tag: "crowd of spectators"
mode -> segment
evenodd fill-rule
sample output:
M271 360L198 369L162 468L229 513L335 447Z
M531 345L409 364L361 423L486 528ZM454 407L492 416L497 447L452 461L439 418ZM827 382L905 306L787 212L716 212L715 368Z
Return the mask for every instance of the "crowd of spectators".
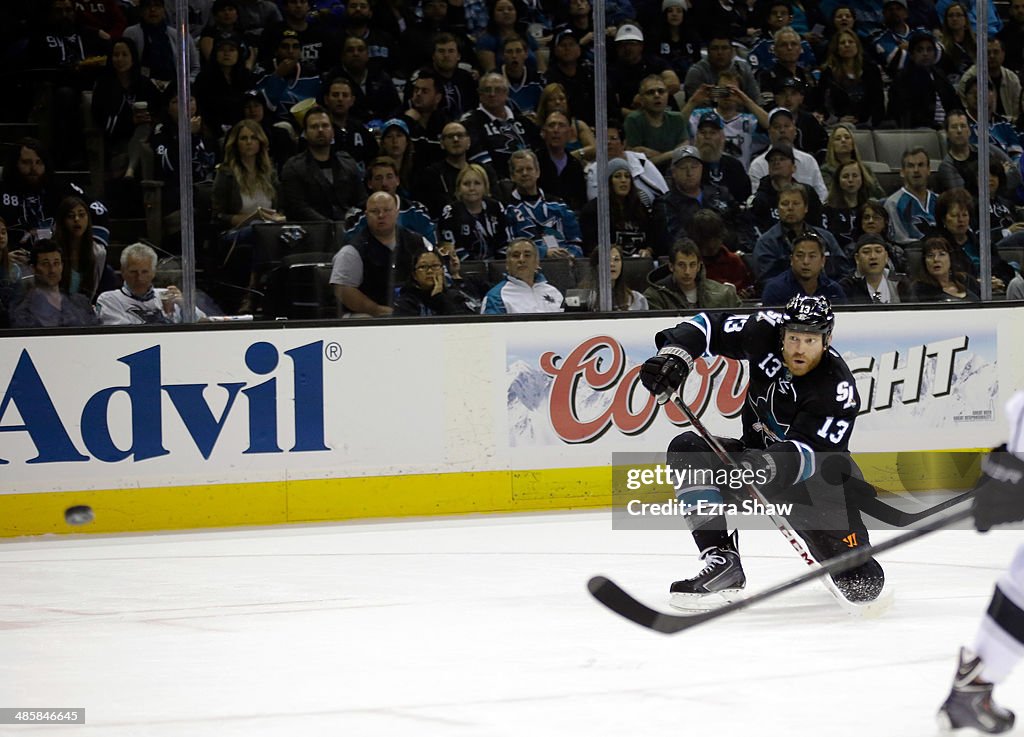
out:
M780 305L796 294L824 294L837 304L978 300L981 250L991 242L993 292L1000 297L1020 294L1017 254L1024 243L1024 191L1021 181L1024 123L1024 0L1011 0L1005 17L990 13L987 55L991 167L977 171L977 20L972 3L951 0L608 0L605 28L595 28L589 0L42 0L5 6L0 16L7 121L35 124L35 135L5 141L0 193L0 327L181 322L181 298L177 287L152 287L158 271L180 254L179 147L190 146L199 285L213 294L212 312L269 314L261 298L290 251L315 250L330 263L329 289L340 315L377 316L562 311L566 296L544 274L570 274L593 309L598 269L611 269L614 310ZM898 185L885 187L856 148L858 130L941 130L946 142L943 161L909 144L900 159ZM156 207L159 249L111 241L112 225ZM191 141L179 142L177 63L186 48ZM594 34L605 34L608 52L607 100L595 100ZM597 196L610 202L610 263L600 263ZM608 126L608 181L596 178L596 126ZM989 194L992 233L979 238L978 188ZM263 223L282 224L274 255L256 237ZM188 36L182 42L173 3L188 3ZM304 240L316 224L330 224L328 243ZM641 284L630 262L647 265Z

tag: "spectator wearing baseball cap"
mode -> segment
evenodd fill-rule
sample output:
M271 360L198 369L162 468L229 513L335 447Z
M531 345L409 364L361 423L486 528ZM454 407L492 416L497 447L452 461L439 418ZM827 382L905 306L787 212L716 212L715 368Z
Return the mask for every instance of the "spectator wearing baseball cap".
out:
M667 68L667 63L656 57L651 57L644 54L644 33L638 25L631 23L626 23L618 27L614 39L614 58L609 61L608 69L609 81L609 93L624 117L640 105L642 108L642 100L637 100L641 82L652 75L658 75Z
M822 177L817 160L811 154L794 148L796 167L795 177L798 182L809 185L821 201L827 198L827 188ZM769 113L768 134L772 147L779 143L787 143L792 147L796 142L797 130L792 112L785 108L776 108ZM760 185L761 179L769 173L769 169L765 154L761 154L752 161L748 171L752 186L756 190Z
M773 145L765 154L770 172L762 178L749 208L755 224L759 232L764 233L779 222L779 193L788 185L799 184L795 178L796 160L792 144L780 142ZM813 191L808 191L806 221L817 226L821 224L822 202Z
M714 85L701 85L680 110L687 120L691 137L696 135L700 118L708 113L715 114L722 122L729 153L739 159L744 167L748 167L752 157L756 131L768 128L768 113L742 90L739 77L734 71L728 70L720 73Z
M699 151L704 167L702 178L702 184L714 184L724 187L740 202L747 202L752 192L747 170L738 158L725 152L727 141L724 122L717 112L710 109L699 116L693 143Z
M592 127L596 120L595 103L595 88L593 68L588 64L581 63L583 53L577 33L568 26L560 26L554 33L550 47L549 63L545 76L549 85L556 83L562 85L568 99L569 107L578 118Z
M662 166L668 162L676 148L689 138L689 130L685 119L681 113L667 110L668 100L668 89L662 77L656 73L643 78L639 88L640 109L630 112L626 117L624 123L627 148L643 154L657 166Z
M804 102L807 91L807 87L803 81L795 77L787 77L780 80L774 91L775 95L774 101L776 106L786 108L792 112L797 129L796 147L817 157L823 153L828 143L828 135L824 127L816 116L804 109Z
M317 76L309 74L301 63L301 44L297 33L289 29L282 32L275 49L273 71L259 80L257 87L265 97L268 108L277 122L295 123L291 111L291 107L308 100L314 100L319 96L321 87L320 80Z
M735 199L729 191L717 185L702 185L703 164L699 150L691 145L683 145L673 151L671 157L669 191L656 199L652 211L655 225L654 232L662 236L661 246L656 249L656 255L661 256L667 254L670 247L676 240L687 235L690 222L699 209L710 208L719 213L725 221L736 227L743 227L744 218Z

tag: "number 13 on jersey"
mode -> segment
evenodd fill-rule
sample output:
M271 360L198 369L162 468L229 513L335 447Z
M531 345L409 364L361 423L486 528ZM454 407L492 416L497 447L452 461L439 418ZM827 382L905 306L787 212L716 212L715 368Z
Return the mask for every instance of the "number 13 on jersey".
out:
M834 444L839 444L850 427L850 423L845 420L835 420L834 417L828 416L821 427L817 432L817 435L828 440ZM830 428L834 431L829 432Z

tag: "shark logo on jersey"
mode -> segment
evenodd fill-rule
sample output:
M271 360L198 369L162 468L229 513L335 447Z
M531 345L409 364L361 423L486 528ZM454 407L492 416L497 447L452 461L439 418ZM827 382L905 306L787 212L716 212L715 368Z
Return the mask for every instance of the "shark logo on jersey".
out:
M775 410L776 392L781 397L790 397L793 403L796 399L796 394L791 383L784 380L780 380L771 384L764 396L751 399L751 405L759 421L754 425L754 429L760 432L773 442L786 440L791 426L778 421Z

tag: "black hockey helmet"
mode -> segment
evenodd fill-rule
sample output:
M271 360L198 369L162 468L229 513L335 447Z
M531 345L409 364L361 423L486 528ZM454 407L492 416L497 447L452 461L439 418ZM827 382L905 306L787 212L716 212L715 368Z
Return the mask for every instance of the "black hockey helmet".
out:
M782 327L798 332L817 333L822 334L827 342L834 328L835 318L831 305L826 297L799 295L793 297L787 304L783 311Z

